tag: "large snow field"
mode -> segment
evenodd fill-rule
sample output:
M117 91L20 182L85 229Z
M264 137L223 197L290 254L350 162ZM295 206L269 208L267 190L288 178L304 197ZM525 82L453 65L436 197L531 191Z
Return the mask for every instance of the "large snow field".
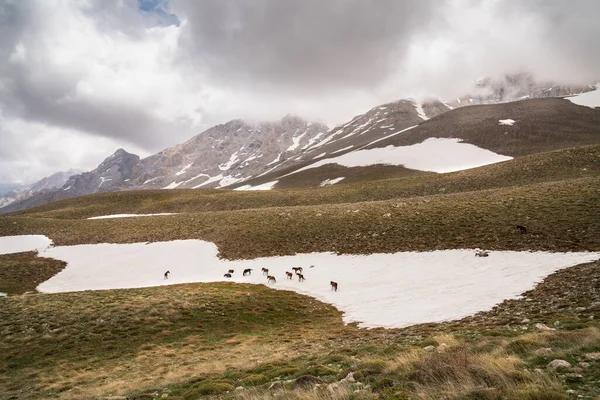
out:
M225 281L268 284L261 272L262 267L268 268L270 274L276 277L277 283L267 285L275 289L293 290L332 304L344 312L344 322L359 322L362 327L403 327L414 324L456 319L489 309L505 299L517 297L554 271L600 258L600 253L562 253L495 251L486 258L475 257L473 250L456 250L363 255L337 255L330 253L314 253L236 261L219 260L215 244L198 240L180 240L168 242L121 244L101 244L53 247L47 249L39 255L67 261L67 268L37 287L41 292L59 292L144 287L181 283ZM285 273L295 266L303 267L306 281L286 280ZM339 283L339 292L330 291L331 280ZM230 268L235 270L232 280L222 277ZM241 272L246 268L254 268L252 275L243 277ZM168 270L172 273L166 281L162 276Z
M566 97L566 99L576 104L593 108L600 107L600 81L596 86L596 90L591 91L570 97Z
M0 237L0 254L6 254L30 251L42 251L52 244L52 241L44 235L23 235L19 236L10 236Z
M424 141L415 145L403 146L395 146L391 145L379 148L361 149L346 153L340 156L321 160L290 173L284 176L291 175L306 170L319 167L328 164L336 164L348 167L361 167L379 164L403 166L411 169L443 173L451 172L473 168L504 161L511 160L512 157L504 156L468 143L463 143L461 139L451 138L429 138Z

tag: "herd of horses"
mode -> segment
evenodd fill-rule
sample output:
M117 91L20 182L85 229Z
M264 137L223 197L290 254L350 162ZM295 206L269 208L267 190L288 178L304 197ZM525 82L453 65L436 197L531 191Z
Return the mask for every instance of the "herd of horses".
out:
M303 267L292 267L292 272L286 270L285 275L287 280L292 280L295 274L299 282L305 281L305 278L303 274ZM265 275L268 283L276 283L276 279L274 275L269 275L269 269L263 267L262 270L263 275ZM475 255L479 257L488 257L490 252L483 250L477 249ZM516 227L522 235L529 233L526 227L521 225L516 225ZM223 274L225 278L232 278L235 271L233 269L229 269L227 273ZM338 283L330 280L330 286L332 290L337 292L338 288ZM248 276L252 274L253 268L248 268L243 270L243 276ZM164 274L164 279L168 279L170 271L166 271ZM310 268L314 267L312 264Z
M294 273L299 282L303 282L306 280L304 276L302 267L291 267L293 272L287 271L285 273L286 279L290 280L294 279ZM264 276L266 276L268 283L276 283L277 281L275 276L269 274L269 269L262 267L261 271ZM330 281L331 290L336 291L337 293L338 286L338 282ZM248 276L252 274L253 268L248 268L243 270L243 276ZM225 278L231 278L235 272L232 268L226 273L224 275ZM314 266L309 267L313 268Z

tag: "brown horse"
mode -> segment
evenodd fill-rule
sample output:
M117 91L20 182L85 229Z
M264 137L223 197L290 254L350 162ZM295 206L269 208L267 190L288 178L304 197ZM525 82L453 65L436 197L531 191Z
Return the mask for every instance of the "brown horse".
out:
M305 279L303 274L299 273L297 273L298 279L299 282L303 282Z
M333 281L330 281L331 289L332 290L333 290L337 292L338 288L338 283Z
M231 278L233 276L229 273L227 273L223 275L225 276L223 277L227 278Z
M293 273L289 272L286 271L286 275L287 279L291 280L293 277Z
M235 272L233 271L235 270L232 269L228 270L229 275L230 274L233 274Z
M276 283L276 278L274 276L268 275L267 278L268 283Z
M168 277L170 273L170 271L166 271L164 274L164 278L165 280L169 278Z
M262 269L263 275L268 275L269 271L268 269L263 267Z
M303 268L301 267L292 267L292 269L297 275L297 273L301 273L303 272Z
M516 228L518 228L521 234L527 234L527 232L528 232L526 227L525 226L517 225L516 224Z
M243 276L250 275L251 275L252 269L250 268L246 269L243 272Z

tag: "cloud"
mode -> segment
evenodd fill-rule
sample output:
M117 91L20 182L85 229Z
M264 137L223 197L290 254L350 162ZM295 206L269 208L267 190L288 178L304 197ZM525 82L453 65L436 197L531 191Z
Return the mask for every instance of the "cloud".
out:
M489 0L431 0L409 1L382 0L375 3L363 0L203 0L0 0L0 181L37 179L67 167L91 168L119 147L146 155L181 142L211 126L234 118L273 119L291 113L332 125L343 122L378 104L408 96L434 96L449 98L468 93L477 77L489 76L498 78L509 72L531 71L536 78L573 83L591 83L600 78L600 28L596 16L600 14L600 3L595 0Z

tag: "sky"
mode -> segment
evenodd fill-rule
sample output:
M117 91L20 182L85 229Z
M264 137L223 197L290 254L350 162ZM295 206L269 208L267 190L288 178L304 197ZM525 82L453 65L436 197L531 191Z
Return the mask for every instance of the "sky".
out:
M379 104L406 97L429 97L450 98L466 94L479 77L501 78L504 74L528 71L539 80L584 84L595 83L600 77L600 1L591 0L207 0L0 0L0 183L30 183L58 171L73 168L89 171L120 147L143 157L184 141L210 127L239 117L248 121L275 120L289 114L335 126Z

